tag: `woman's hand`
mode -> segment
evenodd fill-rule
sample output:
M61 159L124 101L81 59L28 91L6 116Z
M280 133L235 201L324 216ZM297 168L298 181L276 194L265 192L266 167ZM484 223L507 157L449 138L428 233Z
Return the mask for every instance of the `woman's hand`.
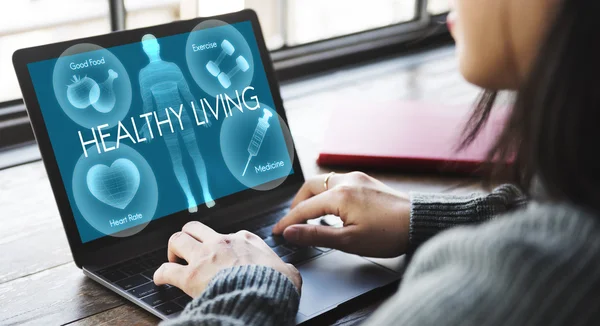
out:
M404 253L408 245L408 236L410 212L410 204L408 196L397 192L375 179L363 173L356 172L345 174L333 174L328 180L326 190L324 183L326 175L316 177L309 180L302 186L292 203L290 212L272 229L274 234L283 234L286 240L297 244L319 246L337 249L347 252L372 257L395 257ZM345 224L342 228L318 225L298 224L328 214L332 214L340 217Z
M302 281L301 277L298 271L293 265L284 263L261 238L247 231L240 231L234 234L220 234L200 222L188 222L181 231L172 235L168 244L168 262L159 267L154 275L154 281L156 285L170 284L179 288L192 297L196 297L201 294L218 271L238 265L260 265L270 267L286 275L300 292ZM178 262L182 260L186 260L187 266Z

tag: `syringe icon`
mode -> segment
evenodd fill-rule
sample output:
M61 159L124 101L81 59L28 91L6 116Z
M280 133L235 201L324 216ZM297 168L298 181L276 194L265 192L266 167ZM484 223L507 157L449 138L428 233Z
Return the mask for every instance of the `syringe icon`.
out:
M250 142L248 149L249 155L247 163L243 172L242 176L244 176L251 160L254 155L255 157L258 153L265 136L266 132L270 125L268 122L269 118L274 115L267 109L263 109L263 113L264 113L263 117L258 119L258 123L255 130Z

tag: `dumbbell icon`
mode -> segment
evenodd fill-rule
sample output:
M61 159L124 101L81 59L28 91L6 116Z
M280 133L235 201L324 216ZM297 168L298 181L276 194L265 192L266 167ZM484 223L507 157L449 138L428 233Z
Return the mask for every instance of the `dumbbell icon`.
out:
M222 51L221 52L215 61L210 61L206 64L206 68L210 74L216 77L221 73L221 69L219 67L226 55L230 56L234 53L235 47L227 40L223 40L221 44Z
M239 71L245 72L249 69L249 65L247 61L244 57L240 55L236 59L236 66L230 70L227 74L223 72L222 72L218 75L218 79L221 85L226 89L230 87L231 85L231 78L236 75Z

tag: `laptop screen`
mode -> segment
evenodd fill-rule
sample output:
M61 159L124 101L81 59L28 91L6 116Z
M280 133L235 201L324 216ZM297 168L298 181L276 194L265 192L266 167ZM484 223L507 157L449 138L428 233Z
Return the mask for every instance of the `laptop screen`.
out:
M138 42L107 48L87 43L77 44L64 51L60 57L28 64L28 68L64 185L83 244L105 236L129 236L138 232L151 221L177 213L210 212L210 208L218 207L219 200L247 189L270 190L292 174L293 154L287 128L277 113L252 26L250 21L228 24L209 21L199 24L192 32L162 37L146 34Z

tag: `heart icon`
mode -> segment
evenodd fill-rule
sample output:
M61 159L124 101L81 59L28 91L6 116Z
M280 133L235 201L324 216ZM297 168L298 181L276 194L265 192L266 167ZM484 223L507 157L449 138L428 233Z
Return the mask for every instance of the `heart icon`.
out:
M122 158L114 161L110 167L100 164L95 165L88 171L86 180L89 189L93 196L102 202L109 205L120 209L124 209L131 202L138 190L140 182L140 173L134 163L127 159Z

